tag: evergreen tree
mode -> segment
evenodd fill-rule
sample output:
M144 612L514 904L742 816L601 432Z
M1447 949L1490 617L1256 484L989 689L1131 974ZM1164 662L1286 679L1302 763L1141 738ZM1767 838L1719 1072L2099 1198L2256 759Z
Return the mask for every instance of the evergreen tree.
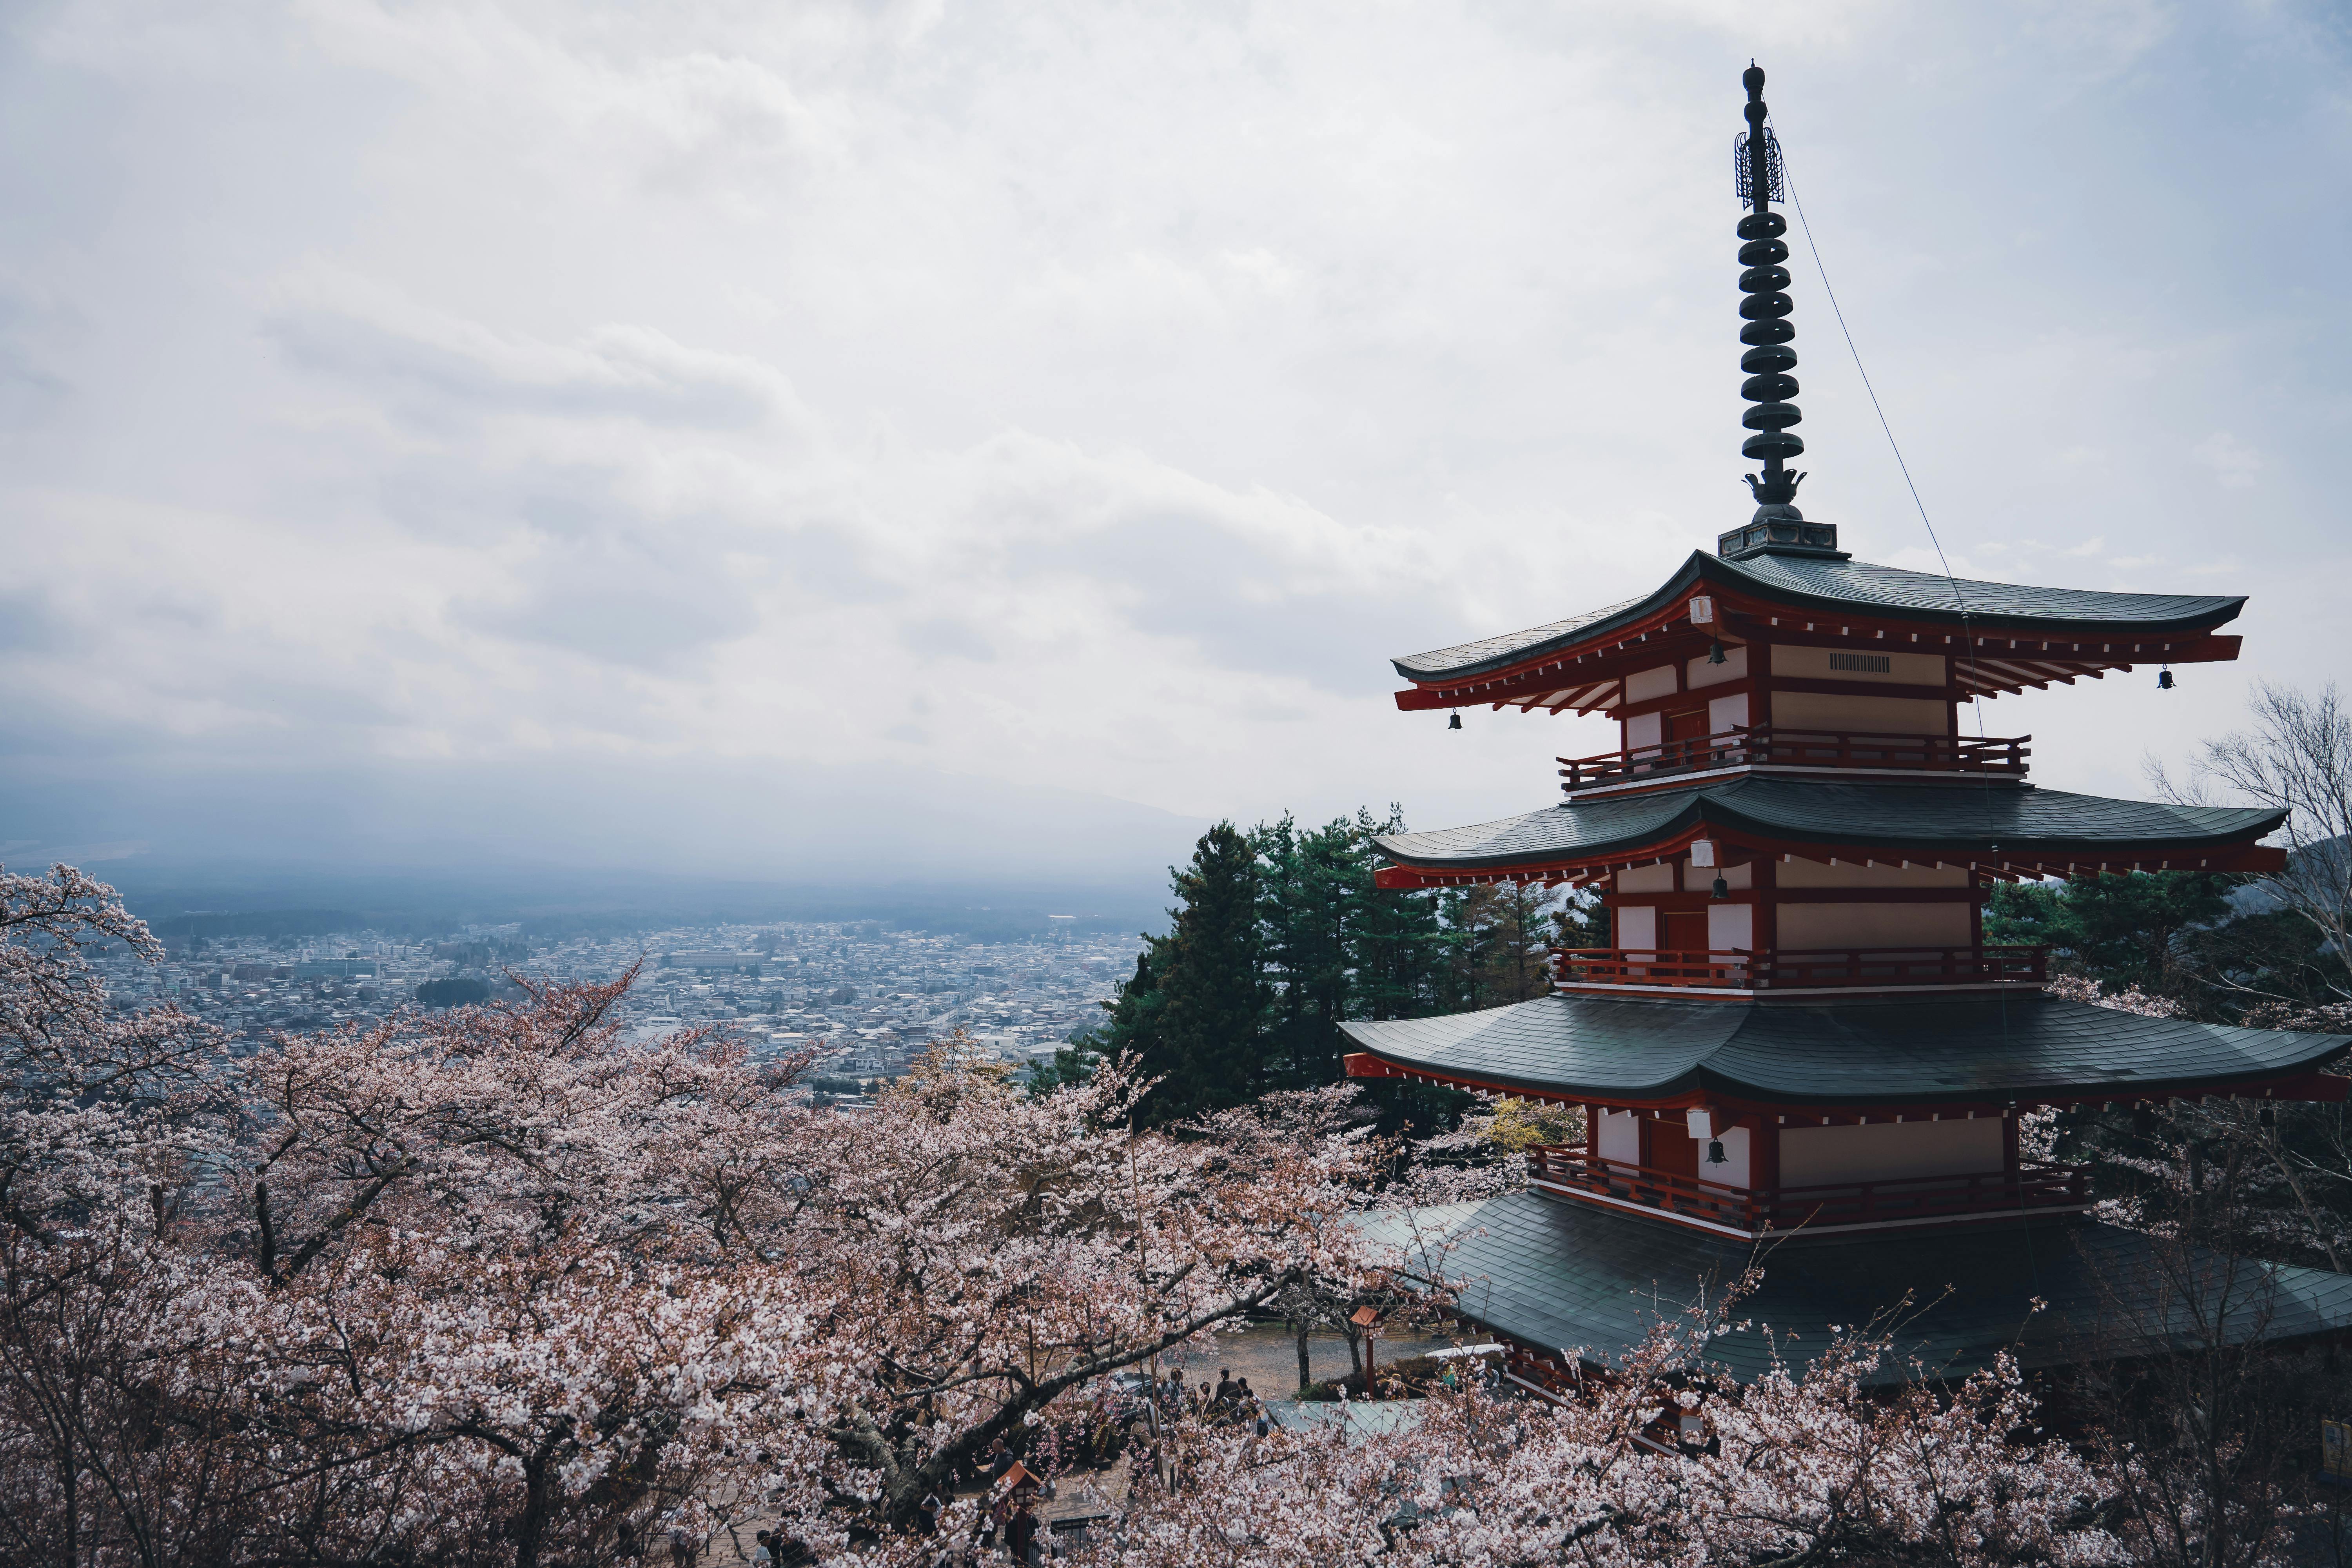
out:
M1349 1017L1375 1020L1417 1016L1454 1010L1456 1002L1448 975L1447 955L1438 896L1430 892L1379 889L1373 881L1378 858L1368 850L1372 835L1405 831L1401 811L1392 805L1387 820L1374 819L1367 810L1360 810L1353 829L1367 849L1357 876L1350 961L1354 974Z
M1188 867L1171 872L1177 900L1167 936L1147 936L1134 975L1121 985L1106 1021L1033 1075L1041 1093L1087 1070L1092 1054L1134 1053L1162 1083L1144 1105L1147 1116L1162 1123L1242 1101L1272 1089L1334 1084L1344 1076L1345 1021L1428 1016L1527 999L1547 990L1545 962L1560 929L1552 897L1538 887L1454 892L1380 889L1374 837L1405 828L1394 807L1384 819L1365 811L1307 830L1288 816L1243 834L1224 823L1202 838ZM1386 1125L1448 1126L1470 1101L1454 1091L1383 1082L1370 1090Z
M1229 823L1220 823L1202 837L1188 867L1171 872L1179 906L1170 911L1173 925L1169 936L1153 939L1114 1007L1109 1047L1135 1051L1148 1072L1162 1080L1143 1103L1143 1112L1153 1122L1162 1123L1242 1103L1266 1089L1263 1050L1272 994L1265 981L1258 920L1259 877L1255 853L1249 840Z
M1608 948L1613 944L1612 922L1601 890L1588 887L1570 893L1565 903L1553 912L1555 946L1571 949Z
M2232 913L2227 898L2239 879L2215 872L2171 871L2107 874L2059 883L1996 884L1984 918L1987 942L2049 946L2086 973L2116 990L2133 987L2197 1005L2201 988L2187 960L2190 933L2222 922Z
M1170 939L1144 933L1145 949L1138 954L1134 973L1119 985L1113 1000L1106 1005L1109 1017L1084 1037L1087 1047L1106 1056L1141 1055L1157 1036L1160 1010L1164 1000L1159 990L1155 961L1164 951Z
M1549 958L1558 930L1551 917L1556 895L1538 883L1502 883L1477 886L1449 894L1444 902L1454 995L1462 1008L1479 1008L1507 1005L1542 995L1549 990Z
M1260 919L1264 953L1274 985L1267 1033L1266 1079L1271 1087L1304 1088L1336 1082L1342 1075L1346 1040L1339 1028L1355 1003L1354 920L1362 888L1369 885L1370 850L1366 837L1345 817L1304 833L1286 816L1250 836L1260 858Z

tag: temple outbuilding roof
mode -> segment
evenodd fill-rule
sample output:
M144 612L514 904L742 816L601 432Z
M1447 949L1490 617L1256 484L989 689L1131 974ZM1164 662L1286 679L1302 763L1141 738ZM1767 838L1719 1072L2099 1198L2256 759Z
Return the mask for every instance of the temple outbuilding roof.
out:
M1760 1262L1762 1281L1729 1315L1748 1325L1713 1340L1709 1353L1744 1382L1767 1373L1777 1355L1801 1368L1826 1349L1836 1330L1900 1318L1889 1357L1864 1381L1883 1385L1907 1381L1916 1360L1929 1375L1966 1376L2011 1349L2026 1369L2152 1353L2200 1344L2210 1327L2194 1320L2209 1302L2226 1301L2223 1339L2284 1342L2352 1326L2352 1275L2221 1257L2113 1226L2075 1221L2000 1222L1895 1236L1787 1241L1759 1257L1752 1245L1528 1193L1374 1219L1373 1232L1405 1246L1410 1271L1455 1281L1459 1314L1549 1356L1580 1352L1595 1366L1615 1364L1658 1322L1696 1300L1721 1301L1724 1290ZM2184 1277L2211 1288L2183 1290Z
M2160 1097L2298 1079L2352 1045L2352 1037L2245 1028L2141 1016L2032 993L1997 997L1805 1005L1726 1000L1684 1001L1560 994L1466 1014L1341 1025L1350 1039L1381 1064L1444 1080L1574 1100L1649 1104L1720 1100L1834 1108L2047 1103Z
M1615 630L1634 627L1698 592L1718 591L1806 611L1939 626L1969 632L2073 642L2104 632L2126 636L2209 632L2238 616L2244 597L2163 595L2054 588L1968 580L1855 561L1840 554L1765 552L1735 562L1696 551L1666 583L1651 594L1538 626L1393 659L1398 674L1421 684L1466 679L1598 640Z
M2247 846L2279 826L2285 813L2259 808L2189 806L2063 793L2010 781L1958 784L1902 782L1837 782L1751 774L1685 788L1570 802L1509 818L1461 827L1380 836L1374 845L1401 868L1432 872L1584 868L1713 835L1752 845L1856 846L1855 859L1871 850L1906 852L1911 859L1969 861L1994 858L2023 865L2115 861L2119 870L2138 860L2213 858L2210 852Z

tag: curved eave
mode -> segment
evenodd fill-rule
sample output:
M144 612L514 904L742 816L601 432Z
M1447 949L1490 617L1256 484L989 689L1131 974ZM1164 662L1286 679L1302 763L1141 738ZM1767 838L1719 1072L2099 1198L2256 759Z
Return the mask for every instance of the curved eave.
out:
M1930 627L1976 637L1998 632L2004 640L2146 643L2152 639L2202 637L2238 616L2245 602L2243 596L2193 598L2194 611L2176 616L2115 620L2076 616L2039 615L1972 608L1965 616L1958 609L1811 593L1744 569L1741 564L1696 551L1665 583L1647 595L1531 642L1517 643L1511 635L1391 660L1398 674L1414 684L1417 695L1484 700L1460 690L1465 683L1501 686L1549 666L1603 657L1627 637L1644 639L1686 620L1691 590L1703 584L1756 605L1895 626ZM2142 654L2187 663L2236 657L2234 638L2215 645ZM1486 644L1507 644L1491 653L1471 658L1448 658ZM1982 587L2040 591L2010 584L1974 584Z
M2284 868L2285 852L2258 843L2284 821L2285 813L2252 808L2221 811L2209 831L2088 834L2037 830L2011 819L1969 832L1891 829L1858 815L1836 821L1810 823L1743 812L1730 800L1701 790L1679 797L1654 797L1648 813L1626 812L1626 831L1547 844L1541 829L1556 823L1564 829L1600 803L1567 805L1486 826L1492 847L1469 845L1450 853L1433 834L1378 835L1373 847L1392 863L1377 873L1380 886L1407 888L1508 880L1583 881L1636 866L1685 856L1699 838L1718 844L1717 861L1792 855L1807 859L1912 861L1960 865L2000 876L2062 876L2127 869L2273 872Z
M1620 1109L1666 1110L1702 1105L1784 1110L1802 1107L1844 1121L1860 1112L1940 1108L1995 1110L2181 1100L2213 1096L2337 1103L2352 1099L2352 1080L2321 1070L2352 1046L2340 1039L2305 1066L2276 1071L2215 1074L2092 1084L2031 1080L1909 1094L1873 1089L1833 1095L1818 1089L1769 1088L1705 1067L1654 1083L1576 1082L1433 1066L1367 1048L1349 1054L1350 1078L1404 1079L1484 1095L1515 1097L1566 1105L1599 1103ZM1381 1064L1386 1070L1359 1070L1357 1059Z
M1341 1026L1360 1048L1347 1058L1349 1077L1409 1079L1486 1093L1643 1110L1706 1104L1732 1110L1839 1112L2169 1100L2215 1095L2342 1101L2352 1080L2319 1070L2352 1046L2352 1037L2153 1019L2037 995L1997 1003L1887 1002L1800 1006L1738 1002L1684 1003L1548 998L1471 1015Z
M1675 605L1717 559L1695 550L1675 574L1654 591L1590 621L1577 624L1553 637L1517 647L1493 656L1443 666L1417 663L1455 651L1447 648L1391 659L1399 676L1422 686L1439 685L1519 668L1563 654L1572 654L1586 644L1597 645L1648 621Z

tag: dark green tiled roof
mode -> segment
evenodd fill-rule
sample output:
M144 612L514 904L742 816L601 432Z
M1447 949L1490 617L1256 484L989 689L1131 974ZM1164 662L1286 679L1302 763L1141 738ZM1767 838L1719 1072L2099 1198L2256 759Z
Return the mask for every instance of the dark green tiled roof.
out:
M1803 1005L1559 995L1466 1014L1341 1026L1358 1046L1393 1064L1515 1089L1640 1100L1664 1100L1696 1090L1766 1102L1832 1106L1972 1103L2110 1091L2118 1097L2285 1076L2310 1068L2352 1043L2352 1037L2243 1028L2139 1016L2027 992L2018 996Z
M1417 681L1466 679L1588 638L1617 624L1635 621L1704 581L1802 607L1960 624L1963 605L1977 631L2029 632L2054 638L2095 626L2150 633L2211 628L2235 617L2244 603L2242 596L2130 594L1948 579L1941 575L1829 557L1766 554L1734 563L1695 551L1671 580L1654 593L1554 623L1392 660L1400 675Z
M1406 1245L1411 1267L1457 1282L1462 1314L1528 1344L1612 1364L1643 1338L1661 1313L1675 1314L1704 1290L1712 1300L1758 1259L1763 1282L1734 1314L1753 1326L1714 1341L1714 1354L1745 1380L1769 1367L1769 1328L1793 1362L1804 1363L1827 1344L1834 1326L1861 1326L1912 1302L1880 1383L1902 1381L1915 1357L1932 1373L1964 1376L2011 1346L2028 1368L2139 1353L2192 1342L2185 1313L2168 1318L2160 1304L2175 1297L2157 1285L2158 1243L2138 1233L2082 1222L2002 1222L1895 1235L1791 1240L1757 1258L1748 1244L1529 1193L1373 1220L1375 1233ZM2262 1331L2274 1342L2352 1326L2352 1275L2246 1262L2233 1339ZM2209 1253L2193 1256L2217 1280L2227 1265ZM1433 1249L1407 1243L1407 1236L1444 1238ZM2110 1300L2138 1303L2133 1313L2117 1313Z
M1952 785L1904 783L1838 783L1752 774L1691 788L1574 802L1495 822L1462 827L1379 837L1374 844L1393 860L1418 868L1468 869L1633 852L1700 823L1785 841L1917 849L1923 857L1979 858L1996 843L2005 851L2095 858L2132 847L2223 845L2249 842L2277 827L2285 814L2259 808L2195 807L2074 795L2016 784Z

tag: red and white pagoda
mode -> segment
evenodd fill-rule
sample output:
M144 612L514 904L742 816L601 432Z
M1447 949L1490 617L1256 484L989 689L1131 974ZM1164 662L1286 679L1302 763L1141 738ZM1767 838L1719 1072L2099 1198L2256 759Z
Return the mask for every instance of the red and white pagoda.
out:
M1395 660L1408 712L1473 705L1604 714L1621 728L1616 751L1561 762L1564 801L1502 822L1383 837L1381 885L1416 889L1506 880L1602 889L1614 944L1557 952L1551 995L1463 1016L1350 1024L1349 1072L1582 1107L1587 1142L1537 1152L1535 1191L1439 1217L1456 1237L1446 1272L1474 1275L1464 1313L1517 1344L1530 1372L1580 1345L1606 1360L1679 1288L1738 1275L1757 1242L1780 1240L1750 1314L1800 1331L1868 1319L1905 1295L1943 1302L1921 1321L1950 1362L1979 1364L2050 1300L2050 1346L2147 1258L2144 1238L2081 1218L2091 1199L2084 1172L2023 1155L2019 1118L2038 1107L2150 1107L2186 1097L2341 1100L2352 1080L2321 1070L2347 1039L2147 1017L2049 996L2044 951L1986 943L1981 912L1998 881L2174 869L2276 871L2279 812L2110 799L2043 789L2029 779L2030 738L1967 737L1959 715L1972 700L2145 668L2235 658L2243 598L2082 591L1967 581L1857 562L1794 505L1801 451L1778 159L1754 67L1738 162L1748 213L1738 224L1753 514L1645 595L1548 625ZM2271 1268L2273 1333L2352 1326L2352 1277Z

